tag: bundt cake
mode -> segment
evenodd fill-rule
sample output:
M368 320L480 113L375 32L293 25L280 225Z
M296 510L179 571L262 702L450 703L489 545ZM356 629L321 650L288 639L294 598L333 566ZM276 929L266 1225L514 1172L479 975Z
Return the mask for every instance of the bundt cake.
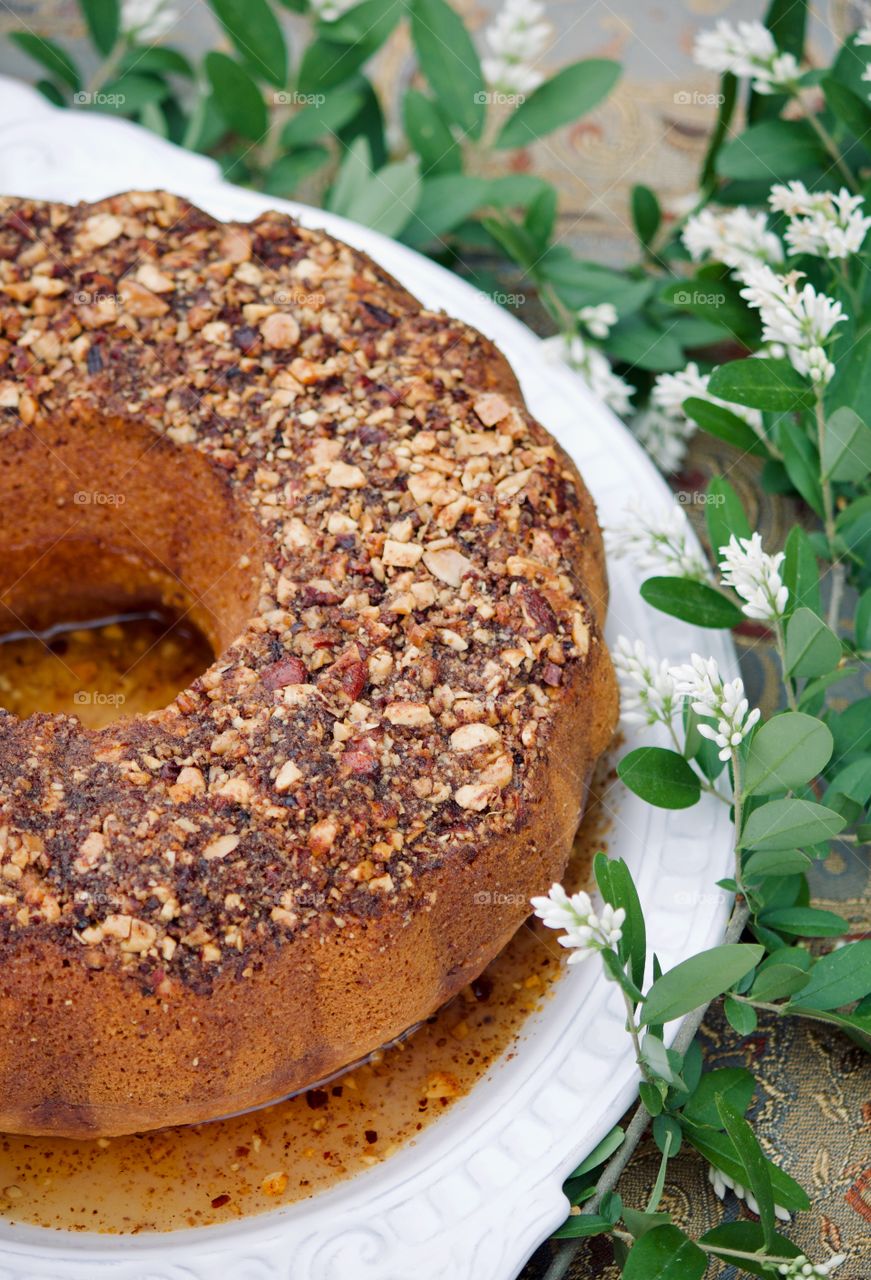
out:
M528 899L562 875L592 767L612 735L617 697L601 630L607 590L595 508L571 460L526 412L513 374L493 345L463 323L427 310L366 256L275 211L246 224L223 224L170 193L131 193L76 207L16 198L0 199L0 632L127 606L169 607L193 620L214 649L214 663L167 707L90 731L75 716L0 712L0 1131L96 1137L206 1120L272 1101L333 1074L430 1014L483 969L528 914Z

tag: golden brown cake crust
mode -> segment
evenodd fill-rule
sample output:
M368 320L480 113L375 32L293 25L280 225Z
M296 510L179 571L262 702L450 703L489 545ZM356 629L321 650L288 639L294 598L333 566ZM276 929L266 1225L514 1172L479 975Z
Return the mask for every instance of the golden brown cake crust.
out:
M507 362L477 331L423 307L365 255L274 212L247 224L223 224L168 193L130 193L76 208L19 199L0 200L0 509L16 503L16 528L0 532L0 609L17 618L30 589L47 597L61 589L30 567L35 547L59 547L65 577L149 580L165 598L177 587L220 657L165 710L89 732L72 716L0 717L0 1131L81 1135L112 1134L207 1119L269 1101L325 1077L426 1017L484 967L528 913L528 899L563 873L590 772L612 734L617 696L601 631L607 591L595 508L571 460L527 413ZM75 507L83 477L125 503Z

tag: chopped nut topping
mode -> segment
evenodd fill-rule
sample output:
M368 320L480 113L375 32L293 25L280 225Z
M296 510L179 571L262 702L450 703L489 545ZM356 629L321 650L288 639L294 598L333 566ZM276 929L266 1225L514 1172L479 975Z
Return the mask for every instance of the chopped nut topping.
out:
M217 512L183 487L168 566L198 587L194 594L220 657L166 708L86 735L71 718L0 716L0 930L13 941L25 930L52 932L95 970L112 955L132 981L168 1000L178 981L204 991L220 977L249 978L264 947L344 930L351 946L384 911L410 920L432 867L469 866L488 845L522 829L539 798L558 718L573 706L603 648L581 565L598 546L593 509L561 451L530 417L489 343L457 321L426 311L362 255L273 211L245 225L221 225L177 196L138 192L75 208L4 199L0 251L0 434L32 426L34 439L78 421L153 429L177 484L174 453L183 450L193 486L200 469L220 480ZM55 497L70 515L74 490L62 476ZM80 513L88 521L112 515L95 504ZM227 642L228 600L239 632ZM202 548L185 540L209 526Z
M289 790L294 783L300 780L303 776L302 772L293 761L287 761L281 768L275 780L275 789L280 792L285 792Z
M385 718L395 725L409 727L418 727L428 725L433 721L432 714L426 704L409 702L397 702L387 706L384 712Z
M356 489L364 487L366 482L364 473L358 466L336 461L331 466L326 477L326 483L331 487L347 489Z
M501 742L501 736L497 730L488 725L480 723L471 723L460 726L451 733L451 744L455 751L466 751L475 749L481 746Z
M265 319L260 327L265 342L271 348L283 350L296 346L300 337L300 327L295 318L288 313L276 312Z
M423 552L423 562L433 575L450 586L458 588L461 584L463 575L473 567L471 561L459 552L451 549L441 549Z
M382 555L383 564L394 567L412 567L417 564L424 550L418 544L407 542L401 542L389 539L385 543Z
M240 838L237 834L226 834L207 844L202 851L202 857L208 861L225 858L239 846Z

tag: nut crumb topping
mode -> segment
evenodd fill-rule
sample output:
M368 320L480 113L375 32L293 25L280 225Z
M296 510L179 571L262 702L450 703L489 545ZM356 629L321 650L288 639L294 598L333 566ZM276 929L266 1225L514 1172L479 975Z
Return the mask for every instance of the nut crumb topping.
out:
M244 978L254 954L299 932L349 928L387 910L413 911L419 876L453 858L471 860L482 841L520 830L527 820L527 779L547 755L553 726L601 638L578 571L582 550L597 534L594 517L564 454L524 409L499 354L483 337L454 319L427 311L365 256L276 212L241 225L223 225L176 196L134 192L78 208L11 198L0 200L0 434L53 415L91 412L146 421L177 448L198 450L226 477L234 501L256 516L267 552L240 562L260 588L247 630L166 711L87 732L73 716L0 717L0 943L25 929L50 929L88 964L118 963L155 993L179 980L206 989L225 965Z

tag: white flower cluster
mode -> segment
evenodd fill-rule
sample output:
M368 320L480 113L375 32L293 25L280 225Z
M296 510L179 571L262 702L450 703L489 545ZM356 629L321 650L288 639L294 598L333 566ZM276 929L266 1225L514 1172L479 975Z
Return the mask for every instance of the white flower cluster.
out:
M608 302L582 307L578 313L579 320L594 338L603 339L607 338L611 328L617 323L618 314L614 305Z
M702 555L692 544L692 533L685 511L676 505L657 510L638 500L631 500L625 505L622 520L603 529L608 553L617 558L630 557L642 571L705 580L708 576L708 568Z
M730 1176L717 1169L713 1166L709 1166L708 1177L716 1195L723 1201L727 1190L732 1190L736 1197L746 1202L752 1213L759 1215L759 1206L751 1192L741 1184L734 1182ZM791 1216L788 1210L775 1204L774 1208L776 1217L782 1221L790 1221ZM801 1275L801 1272L786 1272L781 1269L780 1274ZM818 1274L809 1271L807 1275Z
M683 409L684 402L691 397L702 399L725 408L745 421L757 435L763 435L762 416L759 411L726 402L708 393L709 374L702 374L695 362L691 362L681 372L658 374L651 396L652 408L647 415L639 415L640 422L633 424L636 436L647 447L644 435L652 436L659 449L653 455L656 462L668 474L673 472L685 456L686 444L695 432L695 424L688 419ZM666 458L672 465L665 467L662 460ZM644 420L648 415L654 420L649 422ZM655 439L657 432L661 440Z
M759 310L763 324L762 342L783 345L795 370L817 383L829 383L835 371L835 367L824 348L835 326L847 318L839 302L817 291L810 282L799 287L800 274L795 272L780 276L765 265L757 264L745 268L742 273L745 286L740 292L750 306Z
M669 672L668 660L658 661L651 656L640 638L633 641L621 635L612 651L612 659L619 681L621 693L621 716L626 723L652 725L659 722L667 725L672 722L677 703L674 681Z
M760 21L742 21L735 24L721 19L714 28L701 31L697 36L694 53L695 60L700 66L721 73L729 72L739 77L751 77L756 93L767 94L793 89L800 74L800 68L794 56L779 50L770 31Z
M871 222L871 217L864 215L864 202L862 196L852 194L844 187L838 192L809 192L802 182L793 180L786 184L777 184L772 187L768 202L773 211L785 213L790 220L784 237L793 253L827 257L831 259L843 259L860 250Z
M614 947L622 938L622 926L625 920L625 910L605 903L599 913L595 912L589 895L582 891L569 896L560 883L553 883L547 896L531 898L531 903L536 914L548 928L566 931L558 939L559 944L573 951L568 960L570 965L582 962L593 952Z
M544 341L547 351L566 363L583 377L593 394L607 404L619 415L627 415L631 410L631 397L636 389L614 373L606 356L595 346L578 335L568 337L561 335Z
M166 0L122 0L120 22L122 32L142 43L150 43L158 40L170 30L179 18L179 14L173 5Z
M757 707L751 711L744 690L743 681L739 678L727 682L723 681L715 658L704 659L699 654L692 654L690 663L672 667L670 674L675 683L675 694L688 700L696 714L716 721L716 728L706 724L699 724L699 733L718 745L720 760L727 761L735 748L739 746L760 718L761 712Z
M805 1255L800 1254L788 1263L781 1263L777 1268L777 1273L781 1276L798 1280L810 1280L817 1277L826 1277L846 1260L846 1255L842 1254L834 1255L824 1263L811 1264Z
M673 413L651 404L635 415L630 424L632 433L660 470L666 475L671 475L678 471L686 456L688 442L696 432L696 425L682 413Z
M734 589L745 602L741 609L748 617L767 622L775 622L783 617L789 597L789 592L780 575L779 569L785 558L785 553L768 554L763 549L760 533L754 532L750 539L731 537L728 545L719 548L723 584Z
M733 269L741 269L750 264L758 262L777 264L783 260L783 249L779 237L768 228L765 212L752 212L743 205L729 210L718 210L707 207L688 219L682 233L683 244L695 261L709 257Z
M485 79L491 87L508 94L529 94L542 83L544 76L531 65L540 56L552 35L552 26L544 18L545 6L537 0L506 0L505 6L484 33L492 55L482 59L482 68Z

